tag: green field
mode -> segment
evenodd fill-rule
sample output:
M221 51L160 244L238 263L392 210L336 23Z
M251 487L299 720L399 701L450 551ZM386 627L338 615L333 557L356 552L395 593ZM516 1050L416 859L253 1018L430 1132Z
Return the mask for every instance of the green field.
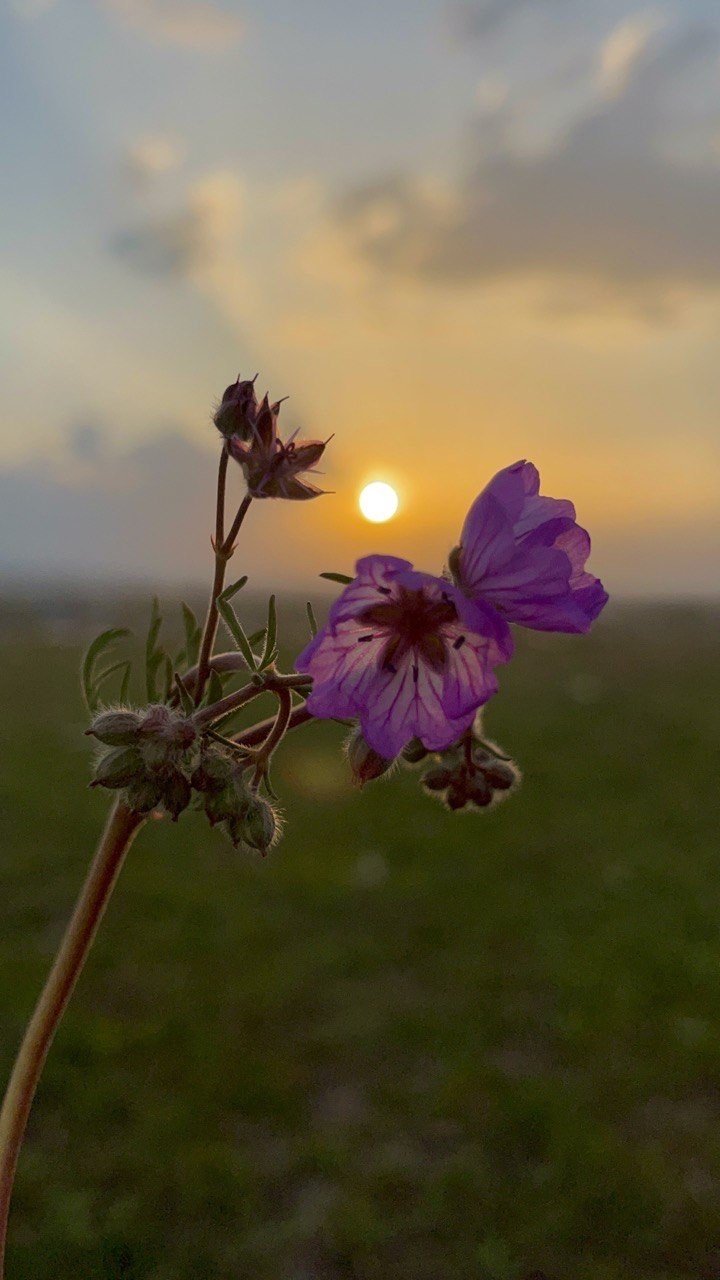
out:
M411 772L356 793L348 784L336 726L312 726L284 745L276 777L288 815L288 836L266 863L238 856L195 815L145 829L132 851L98 942L51 1054L21 1164L11 1225L7 1280L517 1280L538 1269L554 1280L709 1280L720 1275L720 872L716 740L718 609L614 607L590 638L524 635L487 718L487 729L517 757L526 777L520 793L488 815L452 815L421 794ZM4 1078L81 880L106 808L106 798L87 790L89 753L76 677L78 649L30 626L24 643L10 641L1 648L0 1067Z

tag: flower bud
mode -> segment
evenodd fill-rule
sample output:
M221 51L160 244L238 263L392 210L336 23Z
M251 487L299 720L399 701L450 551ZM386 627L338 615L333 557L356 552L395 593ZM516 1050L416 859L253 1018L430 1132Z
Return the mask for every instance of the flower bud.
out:
M200 761L191 778L192 786L201 793L209 793L222 791L228 784L232 776L232 767L229 759L219 751L205 750L202 755Z
M142 759L137 749L130 747L119 747L109 752L98 761L91 787L100 786L110 789L120 789L127 786L136 779L142 777L144 772Z
M172 721L173 713L165 704L154 704L148 708L140 724L140 731L143 736L156 736L168 728Z
M197 729L193 721L181 713L161 704L150 708L140 724L139 735L140 747L145 764L151 769L160 769L176 767L184 754L197 738Z
M163 803L163 788L159 779L145 776L133 780L126 789L126 800L129 807L137 813L149 813Z
M409 743L405 747L402 752L402 757L408 764L417 764L426 759L429 753L427 749L419 739L415 738Z
M134 711L117 710L104 712L96 716L86 733L96 738L102 743L109 746L117 746L130 745L137 739L140 722L140 716Z
M276 841L279 834L279 824L277 816L271 805L265 800L256 796L251 799L244 821L242 837L245 843L265 856Z
M242 380L238 379L235 383L230 385L225 391L213 419L215 426L226 439L235 436L246 441L252 434L252 424L259 408L255 392L254 380Z
M222 822L241 822L247 814L251 798L241 770L232 767L229 762L220 757L212 757L214 769L218 759L229 768L224 783L219 783L219 779L214 780L213 785L204 790L204 809L210 825L214 826Z
M454 776L453 771L447 768L441 766L437 766L427 771L422 777L421 780L423 786L430 791L440 791L444 790L452 783Z
M469 781L467 792L469 799L478 807L482 808L486 807L491 803L493 796L492 788L485 774L477 771Z
M498 761L483 767L482 772L493 790L504 791L508 790L519 780L517 770L506 763Z
M189 781L181 771L173 770L169 777L163 780L162 789L162 799L165 807L174 821L178 820L180 814L188 805L191 799L192 789Z
M459 782L452 782L448 790L446 797L446 803L450 809L456 811L465 807L468 797L465 787Z
M395 762L379 755L366 741L360 730L354 730L346 741L345 750L352 772L354 781L362 788L366 783L385 775Z

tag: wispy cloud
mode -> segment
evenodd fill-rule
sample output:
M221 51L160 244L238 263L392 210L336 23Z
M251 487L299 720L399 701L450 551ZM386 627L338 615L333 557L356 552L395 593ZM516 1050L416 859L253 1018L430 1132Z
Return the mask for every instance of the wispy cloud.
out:
M659 19L648 14L617 27L599 52L604 89L575 111L553 145L536 154L521 153L513 144L517 105L510 100L475 124L465 170L440 200L427 194L426 184L417 176L397 172L345 194L338 207L337 219L364 259L386 273L466 287L507 277L535 277L584 284L589 301L597 301L598 292L657 311L688 291L720 290L720 248L716 231L720 217L720 170L705 156L680 160L664 146L671 121L676 134L683 126L675 105L678 85L692 81L694 102L703 93L706 112L720 113L717 79L718 33L714 28L677 29L663 40L655 40ZM694 118L687 129L696 134Z
M611 32L601 46L599 57L598 80L601 90L612 97L624 91L638 63L649 50L655 37L666 24L666 16L657 10L651 9L626 17Z
M203 0L99 0L103 7L145 35L157 41L210 52L220 51L237 42L244 35L245 25L241 16L233 11Z
M567 4L568 0L449 0L445 10L447 24L453 36L460 41L477 40L492 36L502 31L523 13L555 8Z
M127 146L125 157L125 166L128 173L136 182L143 184L168 173L180 167L185 157L185 147L179 138L163 134L153 134L147 133L140 136Z
M112 250L136 268L151 275L170 277L190 276L211 265L224 254L229 238L234 238L241 228L243 212L243 192L238 177L231 171L217 171L189 184L180 200L163 213L150 216L116 233L111 242Z

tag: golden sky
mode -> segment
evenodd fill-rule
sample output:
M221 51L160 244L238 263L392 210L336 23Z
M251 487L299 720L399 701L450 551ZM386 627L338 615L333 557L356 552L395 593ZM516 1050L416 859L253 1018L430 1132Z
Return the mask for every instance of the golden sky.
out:
M595 543L592 566L617 594L692 594L716 591L718 541L718 323L720 319L720 26L708 0L690 0L676 11L616 2L492 0L353 5L280 1L220 5L154 0L21 3L0 19L5 112L15 122L9 151L6 248L0 255L3 378L0 447L0 568L196 578L205 564L213 480L211 405L235 375L260 372L259 387L291 398L281 412L287 430L332 440L322 482L335 493L301 508L265 503L248 525L248 553L261 579L306 586L320 569L344 569L369 550L403 553L431 571L441 566L471 500L495 470L525 456L538 464L546 493L572 498ZM386 526L369 526L356 510L359 489L373 478L391 482L401 496L398 516Z

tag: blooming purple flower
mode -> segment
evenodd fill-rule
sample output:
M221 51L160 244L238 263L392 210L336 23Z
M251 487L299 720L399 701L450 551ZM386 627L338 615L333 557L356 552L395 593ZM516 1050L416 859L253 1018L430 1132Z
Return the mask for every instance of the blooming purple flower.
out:
M277 424L281 402L270 404L267 395L251 417L246 435L232 435L228 442L230 455L243 467L249 494L257 498L277 497L294 500L307 500L321 495L323 491L308 481L300 479L300 474L314 468L325 449L327 441L295 441L294 436L284 442L278 437Z
M569 501L539 495L540 476L534 465L522 460L498 472L475 501L466 517L459 548L452 554L451 565L456 584L472 601L490 606L498 617L542 631L587 632L609 598L600 581L584 568L590 552L590 535L576 523L574 505Z
M386 759L392 759L415 737L431 750L440 750L455 742L472 723L476 710L498 690L493 667L509 659L513 648L507 624L481 602L475 603L449 582L415 570L408 561L373 554L357 562L356 575L332 607L328 622L295 662L298 671L312 675L313 687L307 702L309 712L320 718L359 718L362 733L371 747Z

